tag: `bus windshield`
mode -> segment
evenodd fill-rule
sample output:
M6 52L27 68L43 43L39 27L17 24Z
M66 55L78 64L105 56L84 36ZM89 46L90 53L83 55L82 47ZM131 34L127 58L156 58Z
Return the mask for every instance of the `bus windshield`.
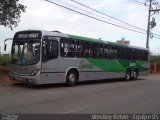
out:
M24 40L14 40L13 42L11 54L11 63L14 64L30 65L32 65L38 63L38 62L40 59L40 38L39 40L37 39L28 39Z

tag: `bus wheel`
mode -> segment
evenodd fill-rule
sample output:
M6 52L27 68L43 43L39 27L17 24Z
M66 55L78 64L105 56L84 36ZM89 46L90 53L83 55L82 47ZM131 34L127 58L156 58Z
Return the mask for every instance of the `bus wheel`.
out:
M127 81L131 80L131 70L127 69L126 73L125 74L125 80Z
M138 76L138 71L135 69L133 72L133 78L131 79L136 80Z
M78 78L77 74L74 70L70 70L67 74L66 81L67 86L71 86L75 85Z

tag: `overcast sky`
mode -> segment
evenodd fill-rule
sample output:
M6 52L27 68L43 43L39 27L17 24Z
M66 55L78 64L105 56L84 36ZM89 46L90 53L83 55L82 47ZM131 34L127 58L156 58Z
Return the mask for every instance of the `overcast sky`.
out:
M130 40L130 44L135 46L146 47L146 34L142 34L133 32L110 25L75 13L59 7L47 2L44 0L20 0L20 4L21 3L27 6L26 13L21 13L21 21L18 26L11 31L11 30L0 25L0 45L2 50L4 39L8 38L12 38L17 31L29 29L47 30L51 31L52 30L56 30L60 31L64 33L73 34L89 37L96 38L100 38L107 41L111 41L116 42L114 41L119 40L124 37L126 40ZM124 21L141 28L146 29L147 27L148 7L146 6L135 4L133 1L135 0L80 0L76 0L86 4L93 8L106 14L123 20ZM84 13L109 22L120 25L124 27L134 29L126 25L116 21L112 19L85 8L72 2L71 0L50 0L52 1L65 6L80 11ZM156 53L160 53L160 39L154 38L150 40L150 45L151 52ZM155 30L159 31L160 25L160 15L157 14L156 17L157 22L157 26ZM138 0L144 3L146 0ZM11 40L6 43L11 44ZM10 47L8 47L9 52Z

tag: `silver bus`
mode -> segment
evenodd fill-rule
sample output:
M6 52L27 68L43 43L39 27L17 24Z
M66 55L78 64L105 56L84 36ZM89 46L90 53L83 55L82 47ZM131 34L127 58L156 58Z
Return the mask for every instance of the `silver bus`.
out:
M61 83L65 83L69 86L75 85L78 81L93 80L97 80L117 78L124 78L128 81L137 79L138 76L143 75L147 75L149 72L149 51L148 49L124 44L105 41L98 39L89 38L75 35L65 34L58 31L53 31L31 30L27 30L23 31L20 31L15 34L13 40L11 52L10 77L11 81L12 80L34 84L42 84Z

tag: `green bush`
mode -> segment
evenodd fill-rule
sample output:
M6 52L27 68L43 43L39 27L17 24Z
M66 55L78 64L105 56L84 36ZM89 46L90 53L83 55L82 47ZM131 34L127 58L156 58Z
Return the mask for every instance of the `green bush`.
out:
M152 61L150 62L155 62L160 63L160 55L151 55L150 60Z
M0 55L0 65L3 66L8 66L10 61L9 55Z

